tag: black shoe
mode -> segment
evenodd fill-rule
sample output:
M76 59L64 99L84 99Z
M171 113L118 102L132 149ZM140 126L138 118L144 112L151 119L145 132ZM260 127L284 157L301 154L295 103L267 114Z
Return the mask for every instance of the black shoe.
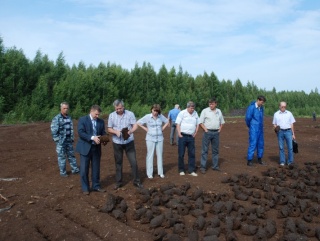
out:
M200 172L203 174L207 173L206 172L206 170L204 169L200 169Z
M215 171L219 171L220 172L221 171L219 167L215 168L211 168Z
M263 166L266 166L267 164L259 158L258 161L259 164Z
M143 188L143 185L140 183L134 183L134 186L138 188Z
M93 191L98 192L106 192L106 190L99 188L98 189L94 189Z
M251 160L247 162L248 167L249 166L253 166L253 164Z
M266 165L266 163L262 161L263 160L259 158L258 160L258 164L262 165Z

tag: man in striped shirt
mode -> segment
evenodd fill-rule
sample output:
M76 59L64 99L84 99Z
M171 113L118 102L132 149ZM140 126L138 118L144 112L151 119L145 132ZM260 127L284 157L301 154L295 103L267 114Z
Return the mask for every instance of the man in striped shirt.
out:
M132 173L134 186L141 188L143 187L141 183L138 171L138 167L136 157L136 151L134 141L134 137L133 133L138 127L134 113L124 108L124 102L121 100L115 100L113 104L115 111L109 115L108 124L108 131L112 136L113 145L115 162L116 168L116 184L114 188L115 190L119 188L123 185L122 180L123 154L124 151L130 163ZM121 131L124 127L129 129L128 134L130 135L128 139L124 141Z

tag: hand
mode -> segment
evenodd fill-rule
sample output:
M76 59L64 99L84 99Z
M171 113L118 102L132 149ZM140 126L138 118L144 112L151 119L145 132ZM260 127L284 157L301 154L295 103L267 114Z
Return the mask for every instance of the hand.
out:
M100 144L100 140L99 137L101 136L94 136L93 140L96 144Z
M115 133L117 136L118 137L120 138L122 133L121 132L120 130L116 130L115 132L117 133Z

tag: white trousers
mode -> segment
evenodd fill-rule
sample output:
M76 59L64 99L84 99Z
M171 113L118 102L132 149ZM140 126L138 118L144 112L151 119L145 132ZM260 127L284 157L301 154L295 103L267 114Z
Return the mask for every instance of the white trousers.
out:
M150 141L146 141L147 148L146 165L147 176L153 176L153 164L154 154L154 150L156 150L157 162L157 167L158 175L163 175L163 141L155 142Z

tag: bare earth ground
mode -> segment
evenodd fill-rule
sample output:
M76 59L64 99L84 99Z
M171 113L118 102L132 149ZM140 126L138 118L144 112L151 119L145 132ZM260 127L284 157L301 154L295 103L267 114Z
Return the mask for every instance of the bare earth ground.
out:
M0 180L0 210L0 240L142 240L153 240L153 233L154 229L148 221L139 219L133 219L136 209L141 205L149 209L154 197L161 194L160 187L172 182L178 188L189 182L191 187L185 195L190 197L192 209L197 205L192 198L197 190L201 190L212 198L211 202L205 201L203 208L206 214L206 221L217 215L221 221L221 230L218 240L226 240L224 218L225 214L220 214L213 212L211 207L218 201L219 194L227 195L227 199L233 200L246 208L259 207L251 202L256 199L250 193L247 202L236 199L233 190L234 184L226 177L234 177L240 173L263 178L262 172L274 168L280 173L286 174L281 186L287 186L299 179L289 177L290 170L286 167L282 168L278 167L278 148L275 134L272 129L271 118L265 118L265 152L264 159L268 166L261 166L256 164L252 167L246 167L246 155L248 134L243 118L226 118L226 123L220 136L220 162L221 172L216 172L210 169L203 175L198 171L199 177L185 176L179 176L177 170L177 146L169 146L169 128L165 129L164 162L165 178L161 179L156 174L156 163L154 170L154 179L150 180L146 178L145 159L146 152L145 133L140 127L135 134L135 141L140 172L144 187L155 194L150 194L149 201L142 202L142 197L132 185L130 167L126 158L124 160L124 187L117 191L113 190L115 171L112 146L109 142L103 149L101 164L101 185L108 191L104 193L91 192L89 196L83 196L80 187L79 175L70 175L67 179L59 176L55 146L50 134L50 123L37 123L22 125L0 126L0 178L20 178L12 181ZM304 163L311 162L314 177L319 179L320 166L315 164L320 161L320 130L319 122L314 122L310 119L298 118L295 126L297 140L299 144L299 153L295 155L295 161L300 169L306 170ZM127 222L116 220L111 213L100 212L105 206L109 194L122 197L126 201L128 208L125 214ZM279 204L265 212L266 218L258 218L255 222L262 225L269 218L277 223L277 232L268 240L279 240L284 234L283 222L288 218L279 218L279 212L284 205ZM180 217L187 230L198 229L199 240L203 240L206 231L206 226L201 230L195 223L197 218L190 214ZM308 208L297 215L291 215L294 220L303 220L303 215L312 207L319 212L320 198L316 197L308 197ZM201 146L202 129L196 137L196 161L199 166ZM312 221L305 224L313 230L319 226L320 216L315 210ZM239 240L254 240L252 235L244 235L242 228L234 231ZM319 182L301 187L311 189L319 194ZM169 205L164 202L158 206L158 211L165 213L168 209ZM177 232L174 227L161 227L167 233ZM260 200L264 200L264 191L257 189L250 189L262 194ZM318 240L312 233L306 240ZM237 216L237 211L233 210L227 214ZM187 240L186 235L180 233L181 240ZM249 223L248 219L244 219L241 223ZM171 206L172 210L176 213L175 205ZM68 163L66 168L70 173L70 167ZM171 198L177 198L177 194L173 194ZM227 179L230 183L221 183ZM2 210L11 206L6 212ZM271 190L276 190L274 185ZM77 158L79 164L79 154Z

